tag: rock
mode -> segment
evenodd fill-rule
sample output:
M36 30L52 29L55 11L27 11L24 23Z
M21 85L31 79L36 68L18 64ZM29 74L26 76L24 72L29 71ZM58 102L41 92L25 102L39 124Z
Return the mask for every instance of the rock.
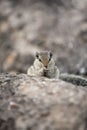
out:
M77 86L75 86L69 83L60 80L54 79L49 79L42 77L37 77L39 78L27 76L26 74L6 74L2 73L4 74L0 74L0 130L8 130L6 129L13 130L63 130L86 130L87 128L87 87Z

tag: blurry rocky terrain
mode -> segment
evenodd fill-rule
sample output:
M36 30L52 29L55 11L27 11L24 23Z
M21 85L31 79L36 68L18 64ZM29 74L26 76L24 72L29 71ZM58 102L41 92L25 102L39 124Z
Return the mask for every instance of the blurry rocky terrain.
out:
M54 54L55 61L61 72L65 72L83 75L87 75L87 54L86 56L87 48L87 0L0 0L0 72L15 72L22 73L20 72L26 73L28 67L32 64L34 59L34 55L36 51L49 50L51 50Z
M25 74L6 74L4 73L0 75L0 130L87 130L87 86L84 87L80 86L75 86L73 85L60 80L43 78L43 77L38 78L34 77L30 77Z

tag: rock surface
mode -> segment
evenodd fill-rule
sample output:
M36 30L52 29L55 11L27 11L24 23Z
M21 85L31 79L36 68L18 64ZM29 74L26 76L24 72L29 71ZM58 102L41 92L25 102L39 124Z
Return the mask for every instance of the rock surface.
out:
M1 74L0 77L0 130L87 130L87 87L77 86L61 81L62 80L49 79L42 77L38 78L34 77L30 77L25 74L18 74L20 75L14 74Z

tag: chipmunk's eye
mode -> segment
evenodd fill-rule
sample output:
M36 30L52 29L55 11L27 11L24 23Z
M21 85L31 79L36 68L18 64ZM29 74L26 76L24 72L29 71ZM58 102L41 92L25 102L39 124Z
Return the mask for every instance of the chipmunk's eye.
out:
M49 59L50 62L51 58L51 56Z
M41 62L42 62L40 58L39 60Z

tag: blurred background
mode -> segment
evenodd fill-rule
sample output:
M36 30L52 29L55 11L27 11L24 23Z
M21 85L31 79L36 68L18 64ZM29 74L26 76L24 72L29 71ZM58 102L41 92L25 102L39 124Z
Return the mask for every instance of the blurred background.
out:
M0 0L0 72L9 72L26 73L28 67L32 64L34 60L34 56L36 52L47 50L53 52L55 61L61 72L65 72L86 76L87 74L87 0Z

